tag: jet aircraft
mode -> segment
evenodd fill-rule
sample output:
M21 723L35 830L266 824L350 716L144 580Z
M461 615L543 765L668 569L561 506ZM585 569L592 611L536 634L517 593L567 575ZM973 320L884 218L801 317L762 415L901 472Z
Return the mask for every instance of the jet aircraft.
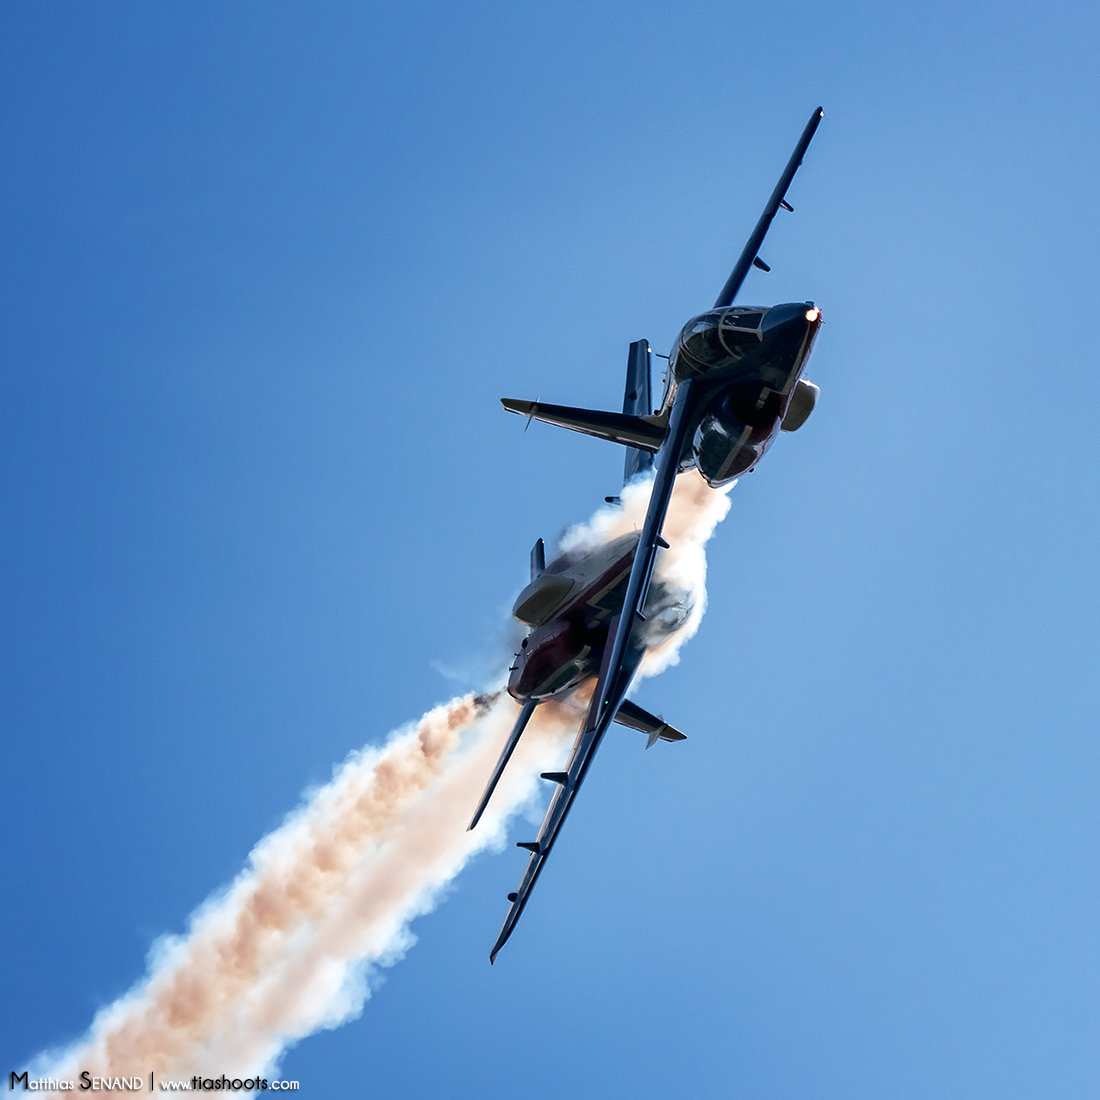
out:
M630 533L590 553L563 553L547 565L543 539L539 539L531 551L531 581L514 602L513 616L533 629L523 641L510 672L508 691L521 706L521 712L490 778L469 827L476 827L529 720L540 702L567 694L597 677L608 640L612 618L621 611L639 535ZM658 582L650 587L644 612L656 627L639 640L642 647L659 643L683 623L690 611ZM659 740L674 742L686 739L684 734L627 699L620 704L615 721L648 735L648 748ZM559 780L564 773L543 773L543 778Z
M536 840L517 845L532 853L517 890L507 896L511 906L490 953L491 963L512 933L607 730L616 721L649 733L650 739L681 740L684 735L625 699L645 650L645 623L656 554L665 543L660 534L677 474L695 467L712 487L722 486L754 467L782 431L796 431L811 414L820 389L801 375L822 320L813 301L758 307L733 304L750 267L770 271L758 253L778 209L793 210L785 196L824 113L820 107L811 116L782 175L712 309L688 321L671 350L662 402L652 411L650 392L650 350L647 340L631 344L622 414L510 399L501 402L508 411L628 446L626 481L653 468L653 486L642 531L583 561L545 564L541 539L532 552L532 581L518 599L514 614L533 628L511 672L509 690L523 708L469 827L474 827L539 701L570 691L595 677L595 686L584 723L564 771L542 774L557 785Z

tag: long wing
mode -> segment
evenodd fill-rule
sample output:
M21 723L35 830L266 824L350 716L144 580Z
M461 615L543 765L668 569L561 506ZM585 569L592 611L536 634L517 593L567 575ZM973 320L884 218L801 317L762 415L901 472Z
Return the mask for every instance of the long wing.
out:
M622 610L612 625L602 667L585 722L564 772L542 775L558 784L536 841L519 844L532 853L517 891L509 895L511 906L490 955L491 962L512 933L606 731L613 722L644 652L635 632L652 573L663 524L694 412L696 382L686 380L678 386L665 433L659 436L662 426L653 419L507 400L503 402L508 410L597 436L658 452L653 490L630 575ZM752 265L766 268L757 255L774 217L781 206L789 208L784 198L824 113L819 106L811 116L784 171L717 300L714 309L731 305Z
M473 816L467 831L473 830L481 818L518 743L538 704L538 700L529 700L524 703L502 752L495 766Z
M509 898L512 904L490 954L491 963L513 931L602 740L623 701L644 650L635 633L653 569L661 531L690 423L693 383L685 382L679 387L671 413L666 441L657 460L653 489L630 574L622 610L612 624L602 666L584 725L564 772L543 774L558 784L536 841L519 845L532 852L519 887Z
M758 258L758 253L774 217L781 206L792 209L785 201L786 193L823 116L823 109L819 106L811 116L791 157L764 210L715 303L714 309L731 306L751 266L756 265L768 269Z

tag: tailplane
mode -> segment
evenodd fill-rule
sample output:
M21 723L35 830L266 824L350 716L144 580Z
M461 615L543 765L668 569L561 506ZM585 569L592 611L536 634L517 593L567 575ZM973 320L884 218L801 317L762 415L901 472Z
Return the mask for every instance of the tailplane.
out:
M620 706L616 714L615 721L620 724L647 734L648 738L647 748L651 747L658 739L672 743L686 739L686 735L666 722L661 717L653 715L631 701L625 700Z
M656 453L660 448L667 433L667 425L658 417L643 417L512 399L502 399L503 408L529 419L535 419L614 442Z
M650 351L648 342L643 340L630 344L623 414L507 398L500 401L505 409L530 420L535 419L624 445L631 449L626 460L624 483L652 465L652 455L659 451L667 435L667 416L648 415L650 406Z

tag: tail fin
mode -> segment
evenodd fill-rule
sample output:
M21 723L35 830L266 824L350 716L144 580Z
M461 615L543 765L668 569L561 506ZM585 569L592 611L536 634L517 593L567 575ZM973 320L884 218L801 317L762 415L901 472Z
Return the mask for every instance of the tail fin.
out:
M628 358L623 413L639 417L652 415L651 392L651 351L647 340L639 340L630 344ZM653 465L653 453L630 446L626 453L624 473L624 485Z
M539 538L532 548L530 556L530 580L533 582L545 572L545 544L543 539Z

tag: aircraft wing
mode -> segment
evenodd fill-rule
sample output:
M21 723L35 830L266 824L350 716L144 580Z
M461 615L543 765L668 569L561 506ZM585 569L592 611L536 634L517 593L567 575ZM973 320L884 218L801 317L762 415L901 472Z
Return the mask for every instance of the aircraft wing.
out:
M629 577L622 611L612 624L602 666L588 712L565 771L542 775L558 784L536 841L519 844L532 853L518 890L509 896L512 905L489 956L492 962L515 927L602 740L624 699L644 650L635 634L647 593L658 547L662 544L661 530L693 417L696 382L687 379L678 385L667 425L653 418L507 400L502 403L510 411L656 453L652 494ZM824 113L820 107L813 112L784 171L715 303L715 309L731 306L751 266L769 270L757 253L779 208L792 209L784 198Z
M655 478L648 509L634 557L622 609L612 623L602 666L584 724L564 772L542 774L558 785L536 840L518 845L532 852L519 887L509 897L511 907L489 956L492 962L514 929L603 738L619 710L645 649L636 635L658 548L663 543L660 535L690 423L693 382L680 383L671 413L666 440L657 459Z
M819 106L812 114L784 171L715 303L715 309L731 306L751 266L756 266L766 271L771 269L759 259L758 253L773 219L780 208L793 210L785 196L823 116L823 109Z

